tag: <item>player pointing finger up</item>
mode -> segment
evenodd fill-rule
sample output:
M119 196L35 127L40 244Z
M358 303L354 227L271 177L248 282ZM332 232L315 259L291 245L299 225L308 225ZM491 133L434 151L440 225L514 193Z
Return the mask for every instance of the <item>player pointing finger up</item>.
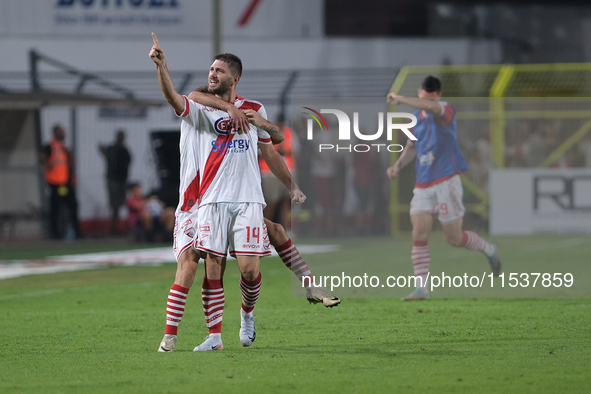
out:
M151 33L153 40L154 44L151 49L149 55L149 56L154 62L158 67L163 66L165 65L164 61L165 57L164 56L164 52L160 46L157 38L154 32Z

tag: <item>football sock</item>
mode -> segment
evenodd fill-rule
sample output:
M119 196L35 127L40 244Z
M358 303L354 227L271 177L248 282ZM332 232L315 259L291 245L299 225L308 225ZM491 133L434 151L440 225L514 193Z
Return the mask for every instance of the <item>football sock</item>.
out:
M223 312L225 304L225 298L222 279L215 280L204 278L202 288L202 299L204 315L205 315L206 325L210 334L217 333L221 334L222 330L222 326Z
M291 270L297 278L301 281L303 277L310 277L310 284L312 284L313 278L311 275L311 272L307 264L303 259L299 252L291 240L289 240L283 244L276 249L285 266Z
M255 306L258 299L262 282L262 277L260 271L259 274L255 280L251 281L247 280L241 275L240 282L240 287L242 295L242 309L247 313L252 312Z
M417 288L421 288L421 289L426 291L428 288L428 277L430 262L430 255L428 246L426 241L413 241L413 246L411 254L411 258L413 265L414 275L421 279L417 279Z
M167 302L166 317L167 319L165 333L167 335L177 335L178 326L183 316L185 308L186 300L189 291L190 290L177 284L173 284L169 293Z
M464 231L462 241L459 246L470 250L477 250L483 252L485 255L490 256L494 253L494 246L475 233L471 231Z

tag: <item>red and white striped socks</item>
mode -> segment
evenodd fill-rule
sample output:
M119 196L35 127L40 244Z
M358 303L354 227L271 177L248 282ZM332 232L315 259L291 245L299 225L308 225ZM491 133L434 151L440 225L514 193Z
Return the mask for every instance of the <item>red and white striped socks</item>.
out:
M413 241L413 246L411 254L411 259L413 264L414 274L417 279L417 287L427 291L428 285L428 277L430 262L430 255L428 246L426 241Z
M183 316L185 308L186 300L189 291L190 290L177 284L173 284L169 293L167 303L166 326L165 335L177 335L178 326Z
M279 255L286 267L290 269L301 282L303 277L310 277L310 284L312 284L311 272L305 261L304 261L299 252L291 240L289 240L283 244L276 249Z
M258 277L252 281L246 280L241 274L240 283L240 287L242 295L242 308L244 312L248 313L252 312L255 306L259 296L262 282L262 277L260 271Z
M221 279L215 280L204 278L202 288L202 299L204 315L205 315L206 325L210 334L222 332L222 326L223 312L225 304L225 298L223 286L223 282Z
M462 241L459 246L470 250L477 250L483 252L485 255L490 256L494 253L494 246L475 233L471 231L464 231Z

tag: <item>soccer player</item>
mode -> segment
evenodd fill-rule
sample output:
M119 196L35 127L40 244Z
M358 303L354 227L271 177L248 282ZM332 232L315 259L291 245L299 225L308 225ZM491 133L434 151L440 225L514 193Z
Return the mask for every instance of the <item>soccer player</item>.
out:
M180 184L180 200L175 215L174 244L173 248L177 263L177 270L174 282L168 295L167 310L167 321L164 337L158 349L160 353L174 350L177 339L178 326L184 314L186 299L189 291L194 281L200 256L196 249L196 230L198 223L197 199L199 184L195 142L190 134L181 135L180 152L181 173ZM274 246L284 263L301 281L303 277L312 276L309 268L287 235L282 226L265 219L268 230L270 243ZM244 125L248 123L248 117L232 104L222 100L211 94L199 94L195 92L207 92L209 88L205 86L197 89L189 95L189 99L204 105L228 111L231 115L238 128L246 129ZM309 303L321 303L327 307L334 307L340 303L340 299L330 294L320 287L306 287L306 295ZM256 127L263 127L271 136L273 142L279 142L283 140L283 135L278 127L269 122L263 122ZM204 312L207 319L215 306L206 296L209 291L209 281L204 277L202 295L204 299Z
M261 287L261 275L259 269L259 257L270 254L268 239L262 213L264 202L260 185L260 174L256 164L257 152L255 147L257 143L263 155L274 172L289 189L295 203L301 203L306 199L293 180L281 158L272 147L270 135L261 128L252 128L250 133L245 129L243 134L236 133L227 114L219 110L202 106L177 93L167 70L164 54L154 33L154 44L149 55L156 65L159 82L163 95L183 120L181 128L181 150L183 146L183 134L194 140L197 173L184 194L193 194L193 198L183 199L191 209L197 203L199 220L197 249L205 253L206 268L203 298L206 321L210 334L202 344L193 350L200 351L224 349L221 338L221 325L225 301L222 280L225 267L225 257L229 247L231 254L236 256L241 274L240 284L242 296L240 340L243 346L251 346L256 337L253 312ZM263 118L266 114L261 104L236 95L235 88L240 79L242 68L240 59L230 53L217 56L210 69L209 87L212 92L225 101L260 113ZM162 350L174 348L174 341L163 340ZM184 310L185 297L172 297Z
M429 298L428 285L428 277L430 261L430 255L428 247L428 237L432 228L433 214L437 213L447 242L453 246L480 251L486 255L494 275L499 276L502 267L497 245L486 241L475 233L470 231L462 231L463 216L465 211L462 201L463 191L459 174L469 169L462 154L456 136L456 127L455 110L450 104L441 100L441 82L433 76L428 76L423 80L418 92L418 98L405 97L394 93L387 94L387 101L392 104L405 104L418 109L413 113L417 118L417 123L412 132L417 141L408 140L405 148L395 164L387 169L387 175L392 179L397 178L400 170L416 158L416 172L417 182L413 191L414 195L411 203L410 216L413 229L412 234L413 245L411 256L418 287L402 300L421 300Z
M276 250L286 267L290 269L295 276L302 282L305 277L312 277L310 269L289 237L282 225L265 218L264 221L267 228L270 243ZM245 110L244 112L250 121L256 126L263 129L269 133L274 144L282 143L285 137L280 127L270 122L259 115L256 111L250 110ZM312 285L313 286L306 286L306 297L309 302L314 304L321 303L326 307L333 307L340 304L340 299L329 293L323 288ZM200 86L187 96L191 100L203 105L223 109L229 104L209 93L209 88L206 86ZM308 283L312 283L311 279Z

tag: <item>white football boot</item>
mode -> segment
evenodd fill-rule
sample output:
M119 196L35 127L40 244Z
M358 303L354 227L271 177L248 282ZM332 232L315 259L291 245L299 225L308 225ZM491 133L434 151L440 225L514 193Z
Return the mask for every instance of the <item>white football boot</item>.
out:
M241 308L240 312L241 316L241 326L239 335L241 343L245 348L252 345L256 338L255 320L252 312L247 313Z
M174 350L177 340L177 336L175 335L165 335L161 342L161 343L158 349L158 352L171 352Z
M219 350L224 350L223 344L221 338L221 334L211 334L206 337L204 342L198 346L194 348L194 352L206 351Z

